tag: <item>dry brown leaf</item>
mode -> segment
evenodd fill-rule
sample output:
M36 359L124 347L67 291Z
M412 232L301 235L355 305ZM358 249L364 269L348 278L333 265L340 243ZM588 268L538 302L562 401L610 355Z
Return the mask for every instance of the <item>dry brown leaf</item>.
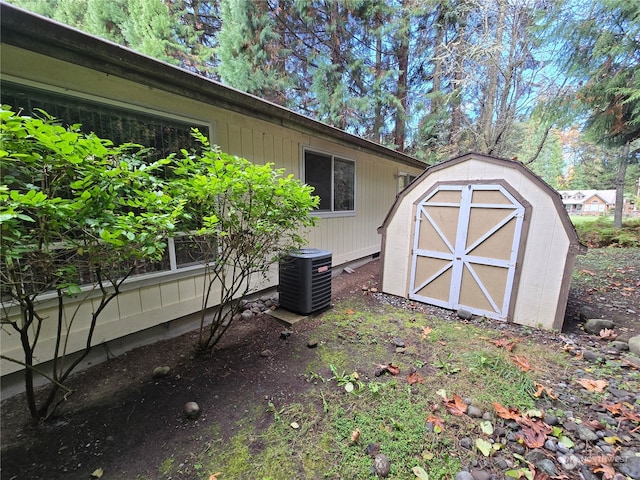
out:
M428 327L423 327L422 330L421 337L425 340L432 331L432 328L427 326Z
M433 424L434 430L437 434L444 430L444 426L443 421L442 419L432 414L429 414L425 422ZM439 429L439 431L436 430Z
M529 361L526 358L514 355L513 355L509 357L516 365L522 372L526 372L532 370L532 366L531 368Z
M454 394L452 399L444 400L444 404L446 409L452 414L456 416L462 416L467 410L467 406L463 399L458 395Z
M609 329L605 328L601 330L600 330L599 334L601 338L612 339L618 338L616 333L613 329Z
M210 475L208 479L209 480L218 480L218 476L222 474L221 472L217 472L215 473Z
M590 392L599 392L597 393L603 392L608 385L608 381L600 379L598 380L594 380L583 378L576 381Z
M591 271L584 269L583 269L579 271L579 273L584 274L586 274L591 276L595 276L595 273Z
M541 397L543 393L547 395L549 398L553 399L557 399L558 397L553 392L551 388L542 385L538 383L534 383L535 388L536 386L536 391L533 395L537 398Z
M409 384L412 385L416 383L424 383L424 378L420 376L421 375L416 372L412 372L408 375L407 379Z
M520 339L516 338L509 339L507 338L503 338L498 340L493 340L490 342L500 348L504 348L508 351L511 352L515 346L516 344L520 342Z
M386 370L392 375L397 375L401 372L400 371L399 367L394 365L391 363L390 363L386 366Z
M521 417L515 419L521 428L521 432L517 435L528 448L541 448L544 444L547 438L547 435L552 432L553 428L537 418Z
M355 311L351 309L347 309L345 312L346 314L351 315L355 314Z
M599 473L599 472L603 474L602 476L603 480L610 480L614 478L615 474L615 470L611 465L607 465L603 464L593 469L594 474L595 473Z
M511 407L507 408L503 406L498 402L494 402L493 405L496 412L499 417L506 419L516 419L522 417L517 408Z
M356 443L357 442L359 438L361 433L358 427L351 433L351 435L350 439L352 443Z

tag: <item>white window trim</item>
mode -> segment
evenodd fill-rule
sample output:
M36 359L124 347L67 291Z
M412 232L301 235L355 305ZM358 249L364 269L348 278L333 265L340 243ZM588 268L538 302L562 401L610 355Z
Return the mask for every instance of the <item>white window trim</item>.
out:
M332 210L315 210L309 213L312 216L322 218L353 217L357 215L357 161L353 158L348 156L337 154L324 150L307 146L301 146L300 165L301 178L306 184L305 159L305 153L308 151L314 153L331 157L332 165L331 180L332 178L331 191L331 200ZM354 209L346 211L333 211L334 195L334 160L337 158L344 161L352 162L354 167L354 180L353 197Z

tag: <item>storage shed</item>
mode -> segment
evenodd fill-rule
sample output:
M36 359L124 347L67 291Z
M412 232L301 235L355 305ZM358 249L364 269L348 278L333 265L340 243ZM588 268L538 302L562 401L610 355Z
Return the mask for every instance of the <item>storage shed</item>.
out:
M549 329L562 329L575 256L586 251L579 240L558 193L540 178L519 162L475 153L469 153L428 168L399 194L378 231L382 234L381 288L383 292L450 309L463 309L489 318Z

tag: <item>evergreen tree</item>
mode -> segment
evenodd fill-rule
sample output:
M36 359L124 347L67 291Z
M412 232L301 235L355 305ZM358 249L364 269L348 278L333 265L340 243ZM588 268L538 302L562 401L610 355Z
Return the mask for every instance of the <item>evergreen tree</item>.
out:
M592 3L591 8L584 11L572 11L572 28L564 27L563 31L571 34L566 36L568 68L575 78L582 82L577 94L588 114L586 128L594 139L607 145L621 148L618 154L618 169L616 179L616 206L613 225L620 228L622 224L623 196L627 164L638 161L630 145L640 137L640 4L623 0L597 0Z

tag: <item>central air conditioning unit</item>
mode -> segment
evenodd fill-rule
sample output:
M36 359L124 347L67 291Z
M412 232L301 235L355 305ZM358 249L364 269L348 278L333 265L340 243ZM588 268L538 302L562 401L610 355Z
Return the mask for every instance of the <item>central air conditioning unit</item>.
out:
M305 248L298 250L294 250L282 259L279 264L279 302L280 306L290 311L305 315L322 309L331 306L332 252L311 248Z

